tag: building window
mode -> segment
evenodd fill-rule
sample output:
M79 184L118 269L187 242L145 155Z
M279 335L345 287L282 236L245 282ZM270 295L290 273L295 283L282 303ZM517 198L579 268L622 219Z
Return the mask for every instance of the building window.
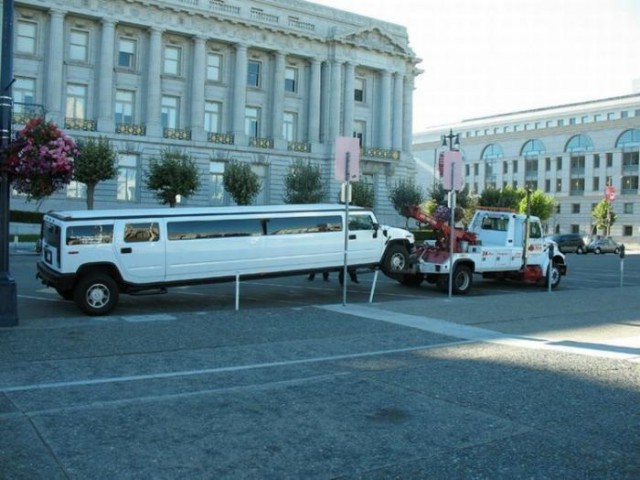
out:
M72 199L86 199L86 184L73 180L67 185L66 192L66 197Z
M35 91L36 83L34 78L16 77L15 82L12 87L13 107L13 111L18 114L25 113L29 109L24 107L34 104L35 96Z
M551 159L550 157L546 157L545 160L545 171L550 171L551 169Z
M465 176L469 177L470 175L470 168L469 164L465 164Z
M164 51L163 73L169 75L179 76L181 73L181 57L182 49L176 46L166 45Z
M570 228L571 232L569 233L578 234L581 232L579 230L580 226L576 224L572 224Z
M252 60L248 62L247 81L247 85L253 87L260 87L261 83L261 62Z
M134 121L134 110L135 92L128 90L116 90L115 97L115 105L114 112L116 124L126 124L131 125Z
M285 92L295 93L297 92L298 84L298 69L293 67L287 67L285 70Z
M250 137L260 137L260 109L256 107L245 107L245 134Z
M118 67L129 69L135 69L135 63L137 43L136 40L128 38L120 38L119 40L118 63Z
M175 129L179 128L178 114L179 110L179 98L172 96L163 96L161 102L161 123L163 128L168 128Z
M570 194L575 195L582 195L584 192L584 186L585 182L584 178L575 178L570 180L570 186L571 190Z
M514 174L518 172L518 162L517 160L513 160L512 165L512 170Z
M363 121L355 121L353 125L354 130L353 132L353 136L359 139L359 143L361 147L366 144L366 139L365 135L366 129L366 123Z
M549 193L551 188L551 181L548 179L546 179L545 182L545 193Z
M596 192L600 190L599 180L599 177L593 177L592 182L592 189L595 193Z
M283 138L290 142L296 141L297 137L297 115L292 112L285 112L283 120Z
M621 111L620 114L620 118L628 118L628 111Z
M210 203L213 205L224 205L224 187L223 182L224 168L225 164L222 162L210 162L209 166L210 188L211 195L210 196Z
M600 167L600 155L598 154L594 154L593 161L593 165L594 169L596 169Z
M504 162L503 163L503 174L507 174L508 172L508 162L506 161Z
M207 56L206 79L210 81L221 82L222 78L222 67L223 57L220 53L215 53L209 52Z
M562 190L562 179L557 179L556 182L556 192L561 192Z
M624 225L623 228L623 236L627 237L633 235L633 226L629 225Z
M89 32L85 31L72 29L70 32L69 43L69 59L74 61L87 62L88 58Z
M37 23L19 20L16 26L16 42L15 51L21 53L32 54L36 54L36 45Z
M633 152L624 152L623 155L623 166L638 166L639 164L639 159L640 153L637 151Z
M580 205L579 203L576 203L572 204L572 213L575 214L579 214L580 212Z
M564 126L564 119L559 119L557 123L558 126L561 127L559 126Z
M137 196L136 192L137 184L137 172L138 156L134 154L118 154L118 161L117 194L117 200L132 202L136 201Z
M204 124L204 128L206 132L215 133L220 133L220 127L221 105L219 102L205 101Z
M80 119L86 119L87 94L87 85L72 84L68 84L66 88L66 106L65 115L67 118Z
M562 169L562 157L556 157L556 170L558 170L558 171Z
M634 208L633 210L633 205L635 205L631 202L625 202L623 206L623 212L626 214L633 214Z
M365 79L360 77L356 77L354 84L354 101L359 102L365 102Z
M610 151L609 153L606 153L606 167L612 167L613 161L613 155Z
M637 193L639 182L639 176L622 176L622 193Z

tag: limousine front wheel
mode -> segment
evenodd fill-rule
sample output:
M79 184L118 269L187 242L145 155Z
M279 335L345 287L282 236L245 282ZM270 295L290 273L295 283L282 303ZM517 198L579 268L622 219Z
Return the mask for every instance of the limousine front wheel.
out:
M405 247L398 244L392 244L387 249L382 262L382 269L385 274L392 276L406 269L408 265L409 256Z
M76 287L74 299L77 305L84 313L94 316L107 314L114 308L118 300L119 293L117 284L111 277L105 274L98 273L86 276L80 280Z

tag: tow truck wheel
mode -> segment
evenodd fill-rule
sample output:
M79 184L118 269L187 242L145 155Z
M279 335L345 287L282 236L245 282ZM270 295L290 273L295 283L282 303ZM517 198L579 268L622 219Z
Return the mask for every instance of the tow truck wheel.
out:
M89 274L81 280L75 288L74 297L75 302L80 309L88 315L94 316L107 314L114 308L117 303L119 295L118 286L112 277L103 273Z
M468 293L471 288L472 282L472 273L470 268L466 265L457 265L455 268L453 280L452 285L454 294L463 295Z
M553 289L557 288L560 283L561 279L561 274L559 269L556 263L553 263L552 267L551 268L551 275L546 277L546 280L545 285L548 289L549 285L549 280L551 283L551 288Z
M382 262L382 269L385 274L394 278L396 278L394 275L407 268L409 260L409 254L404 246L397 244L392 244L387 249Z

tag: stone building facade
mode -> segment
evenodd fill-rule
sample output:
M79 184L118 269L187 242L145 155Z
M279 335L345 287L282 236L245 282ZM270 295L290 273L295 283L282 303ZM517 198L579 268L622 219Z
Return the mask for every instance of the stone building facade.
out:
M106 135L118 153L119 178L97 185L95 208L129 208L159 205L152 193L144 188L144 176L149 161L166 149L187 153L195 160L204 180L197 194L181 202L190 206L228 205L232 201L222 189L222 175L229 160L248 162L264 183L256 204L275 204L283 202L283 180L291 164L298 159L318 164L323 171L327 202L338 200L339 184L334 178L334 144L337 136L358 136L361 144L360 179L374 185L377 214L386 221L398 220L387 197L396 180L416 174L412 153L412 99L418 60L412 51L405 27L298 0L19 0L15 2L14 39L13 130L18 130L28 117L43 113L76 139ZM84 185L73 183L39 205L40 209L85 209ZM35 209L18 195L12 195L11 209Z
M467 120L457 124L435 127L415 135L413 148L418 166L418 179L425 189L433 184L437 158L442 148L442 135L457 134L464 163L464 180L471 193L480 194L485 188L524 187L542 191L554 198L557 204L556 212L548 222L548 233L580 233L586 236L593 233L594 220L591 213L595 205L604 199L607 190L615 194L611 207L617 218L610 231L613 237L628 244L640 244L640 192L639 188L640 122L640 93L622 96Z

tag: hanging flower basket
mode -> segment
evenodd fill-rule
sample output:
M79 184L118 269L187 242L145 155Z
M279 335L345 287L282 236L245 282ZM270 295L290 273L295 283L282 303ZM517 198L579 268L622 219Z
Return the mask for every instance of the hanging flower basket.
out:
M41 118L34 118L29 120L25 127L17 132L17 138L9 147L8 155L4 168L8 173L12 187L17 191L26 195L28 200L41 200L67 185L73 178L73 159L78 152L75 142L57 127L52 121L46 122Z

